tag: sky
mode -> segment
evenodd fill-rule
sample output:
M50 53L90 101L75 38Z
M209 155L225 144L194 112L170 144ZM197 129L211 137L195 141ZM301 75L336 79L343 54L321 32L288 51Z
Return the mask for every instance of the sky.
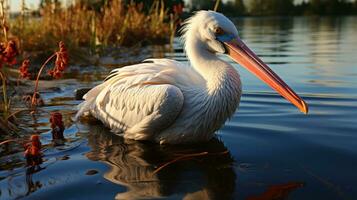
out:
M9 0L10 4L11 13L12 12L19 12L20 10L21 0ZM31 9L36 9L38 7L40 0L26 0L26 6ZM295 2L300 2L304 0L302 0L295 0ZM65 0L69 2L72 0ZM190 0L185 0L186 2ZM227 0L222 0L225 1L229 1Z
M21 0L9 0L10 4L11 13L12 12L19 12L20 10ZM34 9L38 7L40 0L26 0L26 6L31 9Z

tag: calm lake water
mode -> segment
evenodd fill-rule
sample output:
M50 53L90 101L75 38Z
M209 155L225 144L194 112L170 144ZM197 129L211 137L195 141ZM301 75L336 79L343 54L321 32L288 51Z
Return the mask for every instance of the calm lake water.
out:
M236 23L242 39L309 104L310 113L305 115L244 69L236 65L242 79L244 91L239 109L218 133L217 138L208 143L188 146L163 146L147 143L128 141L111 133L99 123L84 121L75 123L71 120L80 101L74 100L74 90L79 87L91 87L98 83L113 67L82 67L81 70L67 75L68 78L54 83L59 89L46 90L43 94L46 104L35 119L25 113L19 116L23 126L35 132L41 133L41 142L46 145L44 152L44 162L37 168L26 167L22 152L15 147L0 156L0 199L98 199L162 198L175 199L282 199L287 198L292 199L357 199L357 22L357 17L327 18L297 18L249 18L237 19ZM65 136L68 140L64 146L55 147L51 146L51 137L47 111L60 111L64 114L66 127ZM153 47L140 54L140 58L155 57L167 57L187 62L180 43L176 39L173 51L168 47ZM154 173L157 168L181 155L202 152L209 152L209 154L175 162Z

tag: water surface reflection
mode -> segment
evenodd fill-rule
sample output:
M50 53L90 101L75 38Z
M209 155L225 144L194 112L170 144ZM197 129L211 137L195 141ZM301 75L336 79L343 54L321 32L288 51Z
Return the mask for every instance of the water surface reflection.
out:
M130 140L126 140L119 136L116 136L99 126L91 128L91 132L88 138L92 151L86 154L89 159L104 162L110 166L110 169L104 173L104 177L111 182L127 187L128 191L116 194L116 199L158 198L168 196L174 196L186 199L232 199L235 186L236 176L233 166L233 159L222 142L216 139L204 144L185 146L164 146L148 143L144 143ZM155 172L158 166L173 160L178 157L185 154L199 153L200 152L208 152L206 156L194 157L189 159L178 161L167 166L156 173Z

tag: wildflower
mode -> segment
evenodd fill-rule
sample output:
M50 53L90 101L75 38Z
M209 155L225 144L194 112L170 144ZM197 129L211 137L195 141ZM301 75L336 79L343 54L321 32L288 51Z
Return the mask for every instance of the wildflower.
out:
M62 74L60 70L56 69L52 70L49 70L48 74L53 77L53 78L58 79L62 77Z
M6 63L10 65L12 65L16 64L16 59L14 58L18 55L18 51L16 45L17 44L13 41L11 40L5 44L4 43L0 44L0 68L2 65L2 63Z
M48 71L48 74L52 76L54 78L59 78L62 76L62 72L64 71L68 64L68 55L67 51L63 42L59 42L59 51L56 52L49 57L43 64L40 69L38 73L37 78L35 82L35 87L33 96L31 104L35 109L36 104L36 100L35 96L37 92L39 83L39 79L42 71L47 64L55 57L56 57L55 66L53 69Z
M29 70L30 61L27 59L25 59L22 63L22 64L19 69L20 70L20 74L21 78L30 78L31 75L28 70Z
M67 50L65 47L65 45L63 41L59 42L59 51L56 52L56 57L55 66L51 71L50 69L48 73L54 78L57 79L61 77L62 76L62 72L67 68L68 64L68 55Z
M49 120L51 124L52 132L52 137L55 142L57 141L55 140L64 140L64 138L63 134L65 127L64 129L64 124L62 120L62 114L59 112L52 112Z
M60 48L59 52L57 52L57 56L55 64L59 70L64 71L68 64L68 54L64 44L65 43L61 41L59 44L59 48Z
M29 165L36 165L40 164L42 160L41 158L42 154L41 149L41 144L40 140L39 135L32 135L31 137L31 141L25 145L25 150L24 155Z

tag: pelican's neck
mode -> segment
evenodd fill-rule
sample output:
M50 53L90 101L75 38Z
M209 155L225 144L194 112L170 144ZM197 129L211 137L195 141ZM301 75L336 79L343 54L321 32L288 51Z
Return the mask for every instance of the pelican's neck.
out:
M205 43L196 38L188 37L186 41L185 49L188 57L192 66L200 73L205 80L209 81L211 77L212 73L213 73L218 69L213 66L213 65L218 62L224 62L218 58L217 55L209 51L208 50Z
M236 83L230 82L230 78L236 79L240 77L239 76L235 69L228 63L218 58L216 54L208 50L206 43L202 41L199 38L193 37L191 33L190 36L186 38L186 43L185 48L187 56L189 59L192 66L206 81L206 87L210 92L214 92L221 88L223 84L234 84Z

